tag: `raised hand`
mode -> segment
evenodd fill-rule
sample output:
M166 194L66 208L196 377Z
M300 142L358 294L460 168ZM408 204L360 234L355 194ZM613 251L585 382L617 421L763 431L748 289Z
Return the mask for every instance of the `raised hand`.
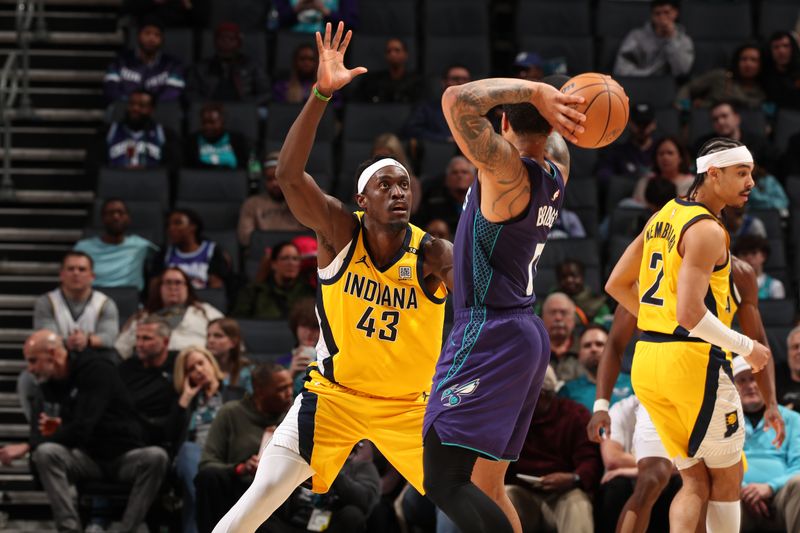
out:
M572 106L584 102L584 98L580 96L568 95L562 93L557 89L546 84L540 84L539 90L534 93L534 104L539 112L558 133L571 142L576 142L575 133L582 133L585 128L580 124L586 121L585 115L575 110Z
M344 56L352 36L352 31L348 30L343 39L344 27L343 22L339 22L335 35L331 36L332 32L332 25L327 22L324 38L317 32L316 37L319 59L317 78L317 89L323 96L331 96L333 92L340 89L348 84L356 77L367 72L367 68L359 67L348 69L344 66Z

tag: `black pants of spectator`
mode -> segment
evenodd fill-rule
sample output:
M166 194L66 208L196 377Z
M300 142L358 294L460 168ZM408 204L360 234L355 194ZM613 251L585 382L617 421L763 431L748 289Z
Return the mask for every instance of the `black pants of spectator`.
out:
M210 533L217 523L238 500L244 493L252 482L252 476L239 476L232 469L212 467L200 469L195 478L197 519L198 533Z
M619 516L629 497L633 494L635 486L635 478L619 476L600 486L594 506L596 530L599 533L613 533L616 529ZM680 475L673 475L665 488L654 505L651 514L648 533L669 533L669 511L670 505L675 495L681 487Z

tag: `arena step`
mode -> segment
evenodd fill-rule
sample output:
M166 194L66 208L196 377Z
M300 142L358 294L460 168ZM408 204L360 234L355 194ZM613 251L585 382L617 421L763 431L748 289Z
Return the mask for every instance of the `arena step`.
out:
M7 328L30 329L33 327L33 310L31 309L24 310L20 309L0 309L0 323Z
M0 374L12 375L14 383L16 383L16 375L26 368L26 364L21 354L22 352L22 343L15 343L13 345L18 354L17 358L13 359L0 359ZM1 343L4 345L9 345L9 343ZM13 390L16 390L15 386Z
M40 276L16 275L0 275L0 286L5 294L41 294L50 290L58 285L59 281L59 277L54 275L48 276L44 275ZM0 336L0 342L5 340Z
M94 191L90 190L74 191L50 190L34 190L14 189L13 203L28 204L91 204L95 196Z
M52 126L11 126L11 137L13 146L17 148L37 148L47 146L56 146L60 148L85 149L94 142L97 134L97 127L60 127Z
M7 111L12 120L18 119L22 119L54 121L84 122L101 122L105 120L106 112L104 109L91 109L69 108L62 109L58 108L38 108L30 110L30 114L26 114L19 109L14 109Z
M8 393L4 392L0 394L0 406L10 407L13 406L19 407L19 396L15 393ZM9 471L13 468L16 463L14 463L9 467L2 467L1 471ZM22 467L24 465L27 470L27 464L20 462L18 466Z
M120 46L124 44L124 33L120 30L113 32L96 33L88 32L48 32L41 41L49 44L72 45L99 45ZM16 31L0 31L0 43L7 44L13 44L17 43L18 39ZM27 33L27 35L35 44L38 36L34 33Z
M33 476L32 474L8 474L3 472L3 469L0 469L0 491L23 491L34 490L36 487Z
M30 434L30 428L27 423L25 424L0 424L0 439L12 439L27 438Z
M56 261L60 262L64 254L72 248L71 244L18 243L0 243L0 257L5 260L36 261Z
M95 12L58 10L53 8L44 10L44 20L47 31L61 32L70 31L76 31L85 32L89 31L100 32L114 32L117 28L117 18L114 13L106 12ZM16 20L15 13L7 12L0 14L0 29L9 31L16 29Z
M0 309L32 309L38 296L32 295L0 294Z
M83 208L24 207L0 207L0 226L8 226L15 225L29 229L39 228L44 229L56 228L65 229L70 228L79 229L85 226L89 213L89 209Z
M80 239L82 235L82 230L76 229L34 229L15 227L0 227L0 242L6 241L21 242L45 242L49 243L56 242L66 242L73 243Z
M94 179L87 176L84 168L68 168L66 163L55 165L51 168L43 168L41 162L34 167L24 167L16 164L11 170L11 177L17 191L24 190L45 190L50 191L54 190L67 192L93 190L95 186Z
M112 7L117 8L122 6L123 0L41 0L45 6L59 6L72 7L93 8L101 6L106 7ZM19 0L0 0L0 5L16 5Z
M41 161L74 161L76 162L85 160L86 153L86 149L71 149L49 148L16 148L12 147L9 152L12 160Z
M56 262L18 261L0 260L0 274L25 274L29 275L56 274L60 271L60 264ZM0 306L2 306L2 297L0 297Z
M75 83L84 82L101 84L105 73L105 71L64 69L32 69L29 70L29 79L33 82L44 82Z

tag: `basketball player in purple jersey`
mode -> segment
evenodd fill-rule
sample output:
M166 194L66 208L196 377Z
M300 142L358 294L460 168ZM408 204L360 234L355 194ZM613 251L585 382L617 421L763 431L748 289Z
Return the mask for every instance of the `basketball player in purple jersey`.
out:
M582 97L564 95L549 84L512 79L485 79L446 89L441 102L455 142L479 171L467 197L454 240L454 326L439 358L424 423L424 468L426 493L464 533L482 532L503 533L522 530L519 520L504 491L503 481L509 462L517 459L530 424L550 354L548 335L540 319L533 314L535 268L562 203L569 170L569 153L563 137L574 142L574 132L582 133L585 116L569 106L583 102ZM485 115L498 105L504 106L500 134L496 133ZM571 478L567 480L555 479L551 482L572 486L580 481Z

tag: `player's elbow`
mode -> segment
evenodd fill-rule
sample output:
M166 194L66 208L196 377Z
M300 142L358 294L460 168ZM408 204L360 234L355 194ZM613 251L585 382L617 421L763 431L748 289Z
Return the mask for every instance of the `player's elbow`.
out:
M676 319L679 325L688 331L690 331L694 329L700 321L705 313L705 307L689 304L685 305L681 305L679 300L676 311Z
M458 97L461 91L460 86L450 86L443 91L442 98L442 105L445 109L450 107L454 104Z

